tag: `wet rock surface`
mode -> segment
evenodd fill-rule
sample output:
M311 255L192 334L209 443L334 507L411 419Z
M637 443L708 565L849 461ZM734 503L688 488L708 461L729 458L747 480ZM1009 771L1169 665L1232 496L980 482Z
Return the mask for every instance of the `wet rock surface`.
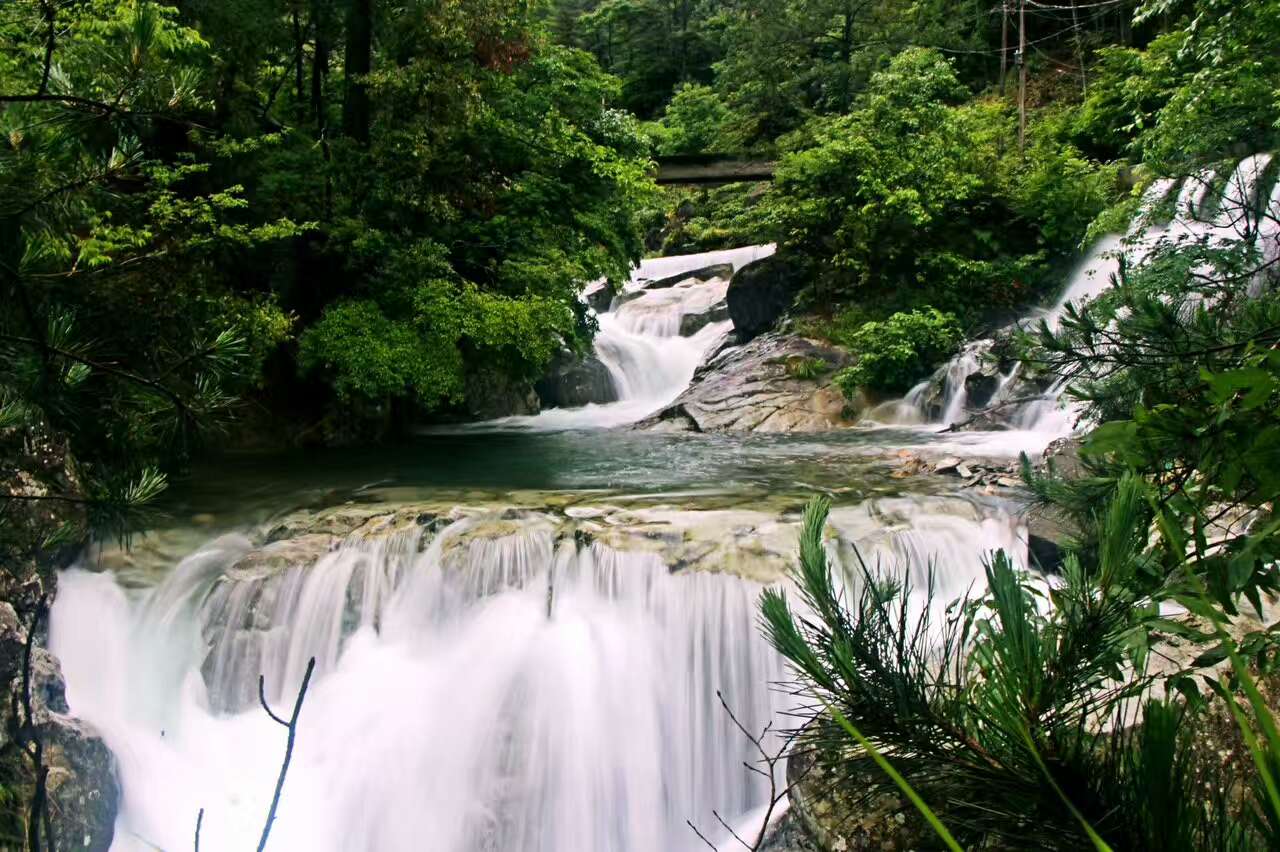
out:
M811 847L829 852L872 852L877 849L889 852L936 848L936 837L911 803L901 796L888 794L868 795L858 778L882 772L869 757L856 755L830 755L806 746L803 740L792 750L787 767L792 816Z
M45 840L47 847L105 852L111 846L119 794L111 752L90 725L69 715L62 672L57 658L41 646L47 638L47 619L42 609L56 593L56 571L68 565L80 548L74 533L70 544L49 549L46 544L59 530L84 530L84 509L74 501L82 492L66 442L44 427L0 429L0 493L28 498L0 502L6 516L0 523L0 671L0 785L9 796L0 814L6 834L23 834L41 766L45 774L47 826L54 840ZM35 623L35 637L27 635ZM72 499L39 499L52 496Z
M639 283L642 288L648 290L666 289L676 285L692 281L705 282L714 279L729 280L734 274L734 267L732 263L723 263L710 265L689 271L656 279L640 279Z
M546 375L535 384L534 388L543 407L572 407L613 402L618 399L618 392L608 369L594 354L578 355L566 349L561 351L552 362Z
M16 795L23 808L31 801L34 781L29 777L32 755L38 742L41 763L46 769L49 826L54 839L51 848L72 848L106 852L112 843L119 792L112 753L91 725L69 715L63 678L57 659L41 646L31 647L29 668L26 664L27 629L11 605L0 601L0 682L15 702L0 734L0 765L7 776L5 785ZM24 696L29 685L30 716Z
M466 394L467 414L474 419L484 420L510 416L534 415L541 410L540 400L531 383L519 381L492 371L487 371L466 376Z
M803 285L804 279L795 262L784 255L771 255L744 266L733 275L727 294L727 307L735 329L745 341L772 329L783 314L790 310L797 294Z
M799 337L772 333L758 337L743 345L721 350L698 369L690 386L671 404L635 427L652 431L730 432L822 432L841 428L856 422L856 412L849 410L849 403L831 381L831 375L850 360L844 350ZM821 361L827 365L817 379L795 378L790 371L791 363Z

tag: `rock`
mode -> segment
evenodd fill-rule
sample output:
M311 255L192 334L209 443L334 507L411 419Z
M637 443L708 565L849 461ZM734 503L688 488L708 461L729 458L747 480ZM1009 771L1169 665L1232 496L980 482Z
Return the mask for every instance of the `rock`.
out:
M775 254L750 263L737 271L730 281L727 296L728 309L735 328L742 340L746 341L771 329L782 315L791 308L795 298L803 284L803 275L794 260L784 255Z
M692 336L709 324L730 319L727 300L722 300L704 309L694 312L685 313L681 316L680 329L680 336Z
M666 289L682 283L695 281L702 282L717 279L729 280L734 274L733 263L722 263L705 267L654 280L645 280L641 282L642 288L646 290Z
M777 819L767 832L758 852L824 852L808 832L794 810L789 811Z
M601 279L588 284L579 296L587 306L598 313L608 312L614 297L614 291L606 279Z
M1080 456L1080 450L1084 442L1084 438L1079 436L1068 436L1054 440L1048 445L1043 454L1043 459L1046 467L1052 468L1056 475L1066 478L1079 478L1088 474Z
M1044 571L1051 572L1060 569L1066 545L1079 533L1075 525L1065 514L1051 506L1045 505L1032 508L1026 517L1029 554L1032 564Z
M947 457L938 461L933 468L934 472L940 474L951 474L959 476L958 467L962 464L962 460L957 457Z
M538 414L540 410L540 401L530 382L513 379L493 370L468 374L465 385L466 407L469 415L475 419L484 420L510 416Z
M1015 409L984 409L974 413L965 421L957 424L953 427L953 431L1007 431L1010 427L1006 416Z
M992 370L984 370L970 374L965 379L964 384L966 392L966 403L969 408L983 408L989 404L1000 385L1000 377Z
M618 400L618 393L608 368L593 354L580 356L565 348L554 358L546 375L533 386L542 406L569 408L595 403L607 403Z
M789 753L787 768L792 813L804 830L804 834L817 849L850 852L898 852L936 848L937 838L913 805L902 796L886 793L868 795L859 779L882 772L869 757L825 754L801 738Z
M743 432L828 432L851 424L851 407L855 408L831 382L830 375L850 361L845 351L798 337L768 333L740 346L724 349L698 369L691 384L672 404L635 427L649 431ZM830 367L821 381L795 379L788 374L786 363L793 358L822 358Z
M1028 554L1030 566L1047 573L1055 573L1061 570L1064 554L1064 550L1058 543L1030 533L1028 539Z
M57 659L38 644L32 648L30 673L31 693L31 725L28 733L12 718L1 728L0 743L8 746L11 735L23 742L40 741L47 774L48 813L53 836L67 847L102 852L111 848L119 796L112 753L91 725L68 715L65 686ZM10 603L0 601L0 680L9 696L21 697L27 632ZM29 764L15 753L11 755L17 766L4 766L6 788L24 805L32 799L32 779L23 777L24 769L29 775Z

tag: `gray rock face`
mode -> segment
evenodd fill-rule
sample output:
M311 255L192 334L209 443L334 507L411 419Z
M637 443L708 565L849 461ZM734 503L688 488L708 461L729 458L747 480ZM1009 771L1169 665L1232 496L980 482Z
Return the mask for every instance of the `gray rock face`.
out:
M636 426L641 429L653 431L736 432L822 432L850 425L850 404L830 381L831 375L850 360L842 350L794 336L767 333L741 346L724 349L697 370L692 383L671 405ZM829 368L818 381L792 378L787 365L812 358L824 360Z
M563 350L552 362L546 376L535 384L535 390L543 407L578 407L593 403L608 403L618 400L618 393L608 368L594 355L579 356L568 350Z
M803 281L793 261L782 255L772 255L744 266L733 275L727 294L727 307L735 328L744 340L752 338L773 328L778 319L791 307Z
M530 383L518 381L494 372L485 372L468 375L465 388L467 411L473 418L483 420L509 416L538 414L541 407L539 398Z
M58 847L104 852L111 847L119 795L112 754L92 726L68 715L64 683L57 658L38 645L32 649L30 672L31 718L24 721L25 711L18 708L19 718L8 718L0 733L0 745L8 745L13 741L24 750L37 740L42 748L43 765L47 768L46 787L50 827ZM21 696L23 687L23 665L27 634L12 606L0 601L0 677L9 695ZM31 787L24 781L12 787L23 806L31 799Z
M680 331L680 336L692 336L706 326L714 322L722 322L730 318L726 299L720 301L704 309L693 312L683 314L681 318Z
M665 289L690 280L703 281L718 279L728 280L734 275L733 263L721 263L658 279L643 281L642 286L645 290Z
M602 313L608 311L614 296L614 291L605 279L589 283L581 293L581 298L590 308L598 313Z
M964 382L968 406L972 408L982 408L990 403L1000 384L1000 376L992 369L984 369L967 376Z

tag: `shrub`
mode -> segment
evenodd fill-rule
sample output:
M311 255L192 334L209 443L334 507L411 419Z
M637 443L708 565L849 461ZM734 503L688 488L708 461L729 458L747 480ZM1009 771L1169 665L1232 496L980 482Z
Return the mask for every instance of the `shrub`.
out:
M887 392L902 392L926 376L935 366L955 352L964 341L964 334L955 316L932 308L896 313L883 322L867 322L847 340L858 359L857 363L836 375L836 382L846 395L852 396L860 386Z
M794 357L787 360L785 367L788 375L792 378L803 381L816 380L830 371L831 365L824 359L817 357Z

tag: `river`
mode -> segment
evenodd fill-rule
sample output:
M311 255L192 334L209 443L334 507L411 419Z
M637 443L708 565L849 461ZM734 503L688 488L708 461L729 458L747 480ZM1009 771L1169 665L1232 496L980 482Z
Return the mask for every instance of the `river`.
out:
M257 845L285 748L285 732L257 704L258 675L276 712L287 716L309 658L317 659L270 848L284 850L437 850L441 852L648 852L705 848L685 821L718 838L716 814L750 832L768 786L743 768L753 750L718 703L717 692L751 730L796 726L784 668L758 632L757 598L765 583L786 583L801 509L814 493L833 499L831 554L849 564L854 546L871 564L910 572L920 588L932 570L942 602L980 587L984 555L999 547L1026 564L1026 529L1016 488L989 494L946 478L897 476L901 452L1009 460L1075 428L1074 416L1052 388L997 432L943 432L965 410L959 362L940 370L944 415L929 422L919 408L924 389L874 413L882 422L824 435L653 434L624 428L676 398L729 327L722 319L682 337L679 319L720 295L692 286L632 295L602 315L597 350L621 393L616 402L435 432L381 449L221 459L199 468L167 497L167 516L126 550L99 547L63 575L51 618L50 645L62 662L70 707L100 730L115 755L123 791L114 849L189 848L202 809L201 850L242 850ZM1078 267L1058 303L1039 315L1054 319L1067 301L1098 293L1115 267L1105 240ZM646 262L629 286L717 263L740 266L772 248Z

